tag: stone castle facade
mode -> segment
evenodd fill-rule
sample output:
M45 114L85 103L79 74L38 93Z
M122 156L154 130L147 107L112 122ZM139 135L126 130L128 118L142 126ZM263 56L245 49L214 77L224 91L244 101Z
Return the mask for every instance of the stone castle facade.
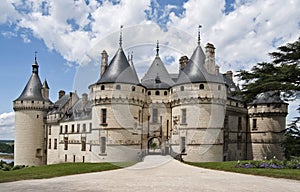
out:
M38 74L39 68L36 57L32 66L32 74L26 86L20 96L14 101L15 119L15 164L38 165L68 162L102 162L135 161L148 154L156 154L177 156L181 154L185 161L223 161L249 159L259 159L276 157L283 158L281 143L285 126L287 111L287 104L280 100L279 96L273 93L261 93L253 103L244 104L239 97L234 95L239 89L233 81L233 75L231 71L221 74L215 62L215 47L209 43L205 46L205 53L200 45L200 36L192 57L182 56L179 62L179 74L169 74L159 55L159 46L157 42L156 54L150 67L141 80L137 77L132 58L125 57L120 36L120 46L109 64L107 51L102 51L102 60L100 68L100 78L93 84L89 86L89 94L84 93L81 97L75 92L66 93L60 90L58 100L52 103L49 98L49 87L47 81L41 82Z

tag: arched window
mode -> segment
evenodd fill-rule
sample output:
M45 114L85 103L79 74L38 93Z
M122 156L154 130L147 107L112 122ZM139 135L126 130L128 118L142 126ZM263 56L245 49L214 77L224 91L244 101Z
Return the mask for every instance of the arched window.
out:
M199 87L199 89L204 89L204 84L200 84Z
M164 91L164 92L165 97L168 93L167 91Z
M116 90L120 90L121 89L121 85L116 85Z
M136 88L134 87L136 86L132 86L131 88L131 92L132 90L134 92Z
M181 86L180 89L182 91L184 91L184 86Z
M157 91L156 90L155 95L160 95L160 93L161 92Z
M148 91L148 95L151 95L151 91Z
M105 90L105 85L102 85L101 88L101 90Z

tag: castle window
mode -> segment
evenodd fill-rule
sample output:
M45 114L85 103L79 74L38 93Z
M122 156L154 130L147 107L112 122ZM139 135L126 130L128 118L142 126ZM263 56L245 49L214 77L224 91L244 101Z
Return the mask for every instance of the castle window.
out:
M104 109L101 109L102 118L101 121L102 119L101 123L103 124L106 124L107 122L107 109L103 108Z
M121 89L121 85L116 85L116 90L120 90Z
M203 90L204 88L204 84L200 84L199 87L200 90Z
M101 139L101 153L104 154L106 153L106 137L101 137L100 141Z
M37 115L37 120L39 117L39 115Z
M257 129L257 119L253 119L252 125L252 129L255 130Z
M165 97L168 93L167 91L164 91L164 92Z
M144 93L144 89L142 89L142 93Z
M151 95L151 91L148 91L148 95Z
M158 109L153 109L152 113L153 117L152 115L152 121L153 123L157 123L158 121Z
M101 88L101 90L105 90L105 85L102 85Z
M60 134L62 134L63 130L63 126L61 124L60 129Z
M180 89L182 91L184 91L184 86L181 86Z
M86 124L84 122L83 126L83 130L81 131L86 132Z
M73 134L75 131L75 126L76 125L72 124L72 127L71 130Z
M85 156L83 156L83 161L82 161L84 164L85 160Z
M81 132L80 131L80 124L77 124L77 133Z
M73 155L73 161L75 164L76 157L77 156Z
M221 85L218 85L218 90L221 90Z
M238 117L238 130L242 130L242 117Z
M51 149L51 139L49 139L48 144L48 149Z
M65 154L65 162L67 162L67 154Z
M268 102L267 107L270 107L270 104Z
M51 126L49 126L48 129L48 135L51 135Z
M160 95L160 93L161 92L157 91L156 90L155 95Z
M23 100L21 100L21 104L23 104Z
M33 105L34 102L35 101L31 101Z
M83 137L81 139L82 146L81 144L81 151L86 151L86 139L87 138Z
M64 137L64 150L68 150L68 137Z
M68 133L68 125L65 125L65 133Z
M186 145L185 147L186 143L186 138L185 137L181 137L181 143L180 147L181 153L184 153L186 149Z
M185 109L181 109L181 114L182 112L181 116L182 114L181 122L182 124L186 124L187 123L186 120L186 109L184 108Z
M54 139L54 149L57 149L57 139Z
M89 132L91 132L92 128L92 123L89 123L89 128L90 128Z
M131 89L132 92L134 92L136 88L134 87L136 86L132 86Z

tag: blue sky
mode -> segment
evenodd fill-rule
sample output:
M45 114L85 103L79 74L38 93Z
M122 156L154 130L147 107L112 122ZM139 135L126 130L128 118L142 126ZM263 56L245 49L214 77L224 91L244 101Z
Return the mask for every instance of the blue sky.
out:
M269 60L267 53L273 51L279 46L296 40L300 33L300 0L288 0L283 2L275 0L171 0L167 1L161 0L115 0L111 1L81 0L62 1L58 0L4 0L0 6L0 54L1 58L0 81L1 94L0 101L0 139L13 139L13 122L14 115L11 102L18 97L29 79L35 51L37 51L38 62L40 66L40 76L41 80L47 79L50 89L50 97L52 101L56 101L58 91L62 89L68 92L76 89L81 94L78 82L87 87L91 79L97 80L99 59L101 51L105 48L112 57L116 50L120 25L124 25L124 45L125 51L134 52L134 60L139 76L142 77L153 58L156 40L159 39L161 43L161 56L166 63L169 72L176 72L178 68L178 59L183 54L190 56L196 44L197 27L200 23L203 27L201 31L202 47L208 42L214 43L216 50L217 63L221 68L221 73L230 70L249 69L257 62ZM89 65L93 67L94 76L86 74L91 73ZM299 103L297 101L290 104L291 109ZM289 120L294 113L290 110Z

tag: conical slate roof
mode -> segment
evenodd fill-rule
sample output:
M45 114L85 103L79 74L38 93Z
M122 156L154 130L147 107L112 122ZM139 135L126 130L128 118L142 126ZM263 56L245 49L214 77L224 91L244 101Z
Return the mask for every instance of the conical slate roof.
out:
M49 89L49 86L46 79L45 79L42 86L44 88Z
M163 89L171 87L173 84L174 86L174 82L170 76L163 63L158 55L157 55L152 63L150 67L143 78L141 84L147 88L149 89L153 88L151 89L163 88Z
M35 61L33 65L32 66L32 74L23 91L19 97L15 100L30 100L41 101L45 101L45 100L42 95L41 91L42 87L42 84L38 74L38 65L35 58Z
M132 68L127 59L122 48L120 47L113 58L105 71L102 76L97 82L98 83L125 83L138 84L139 82L136 72L134 72L133 68Z
M180 71L176 84L196 83L203 82L214 82L223 83L222 77L220 74L216 75L209 74L206 69L205 66L205 55L200 45L199 44L196 48L187 64L182 71Z

